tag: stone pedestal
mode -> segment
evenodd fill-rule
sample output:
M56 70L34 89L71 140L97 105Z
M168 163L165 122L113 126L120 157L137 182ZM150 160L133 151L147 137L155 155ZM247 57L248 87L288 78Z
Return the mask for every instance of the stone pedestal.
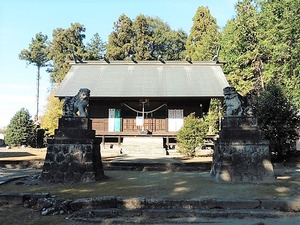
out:
M245 116L228 116L223 119L222 124L222 129L219 138L216 142L211 171L211 175L218 180L229 182L266 182L274 180L274 174L273 167L270 160L269 143L267 140L263 140L261 133L258 128L256 118Z
M73 182L92 182L105 179L101 158L100 149L100 142L95 137L95 132L91 127L91 120L87 118L77 117L63 117L59 119L59 126L55 133L54 138L47 139L47 152L43 168L41 175L41 179L46 182L60 183Z

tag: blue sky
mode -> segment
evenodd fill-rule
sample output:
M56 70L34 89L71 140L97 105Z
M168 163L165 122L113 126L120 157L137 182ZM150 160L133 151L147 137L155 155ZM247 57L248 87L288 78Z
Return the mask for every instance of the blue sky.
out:
M103 40L107 41L108 36L112 30L113 24L123 12L133 20L139 14L155 17L159 17L170 25L172 29L176 29L182 28L188 35L193 23L192 19L198 7L203 6L208 6L212 15L216 18L219 26L223 27L229 19L233 18L235 14L234 6L238 0L124 0L27 0L2 0L0 3L0 128L7 126L15 113L23 107L29 110L32 117L36 112L36 76L37 72L36 67L28 64L17 57L22 49L27 49L32 40L38 32L48 35L49 39L52 39L52 31L57 28L68 28L73 23L79 22L85 26L86 30L86 42L90 40L95 33L99 33ZM51 88L49 78L49 74L42 70L41 73L42 78L40 82L40 115L43 113L47 97Z

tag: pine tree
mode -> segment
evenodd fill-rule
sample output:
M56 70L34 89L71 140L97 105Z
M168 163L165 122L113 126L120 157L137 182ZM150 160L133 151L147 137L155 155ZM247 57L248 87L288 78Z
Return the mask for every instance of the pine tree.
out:
M35 144L35 127L30 115L27 109L23 108L21 108L13 117L10 122L5 132L5 141L7 145L13 146L30 145L30 146Z
M214 17L212 17L208 8L203 6L198 8L194 17L193 18L193 25L191 29L190 34L187 39L186 44L186 51L187 57L194 61L200 60L203 61L210 61L217 52L217 47L219 46L219 42L220 34L218 30L218 26Z
M30 64L32 64L37 67L37 81L36 110L36 120L38 120L39 116L39 84L41 76L40 75L40 69L47 66L48 58L49 49L48 42L47 44L48 39L47 35L43 35L42 33L38 33L32 40L32 41L29 46L29 49L23 49L19 55L20 60L26 60Z

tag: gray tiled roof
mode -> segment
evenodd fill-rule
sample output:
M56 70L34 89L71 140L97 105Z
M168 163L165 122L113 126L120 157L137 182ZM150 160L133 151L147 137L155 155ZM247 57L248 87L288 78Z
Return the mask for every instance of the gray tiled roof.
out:
M80 88L88 88L91 92L91 97L223 97L223 88L229 85L220 65L213 62L202 62L190 64L186 62L167 62L164 64L157 62L140 62L136 64L129 62L113 62L109 64L102 62L91 62L80 64L72 64L71 68L56 93L56 97L75 96Z

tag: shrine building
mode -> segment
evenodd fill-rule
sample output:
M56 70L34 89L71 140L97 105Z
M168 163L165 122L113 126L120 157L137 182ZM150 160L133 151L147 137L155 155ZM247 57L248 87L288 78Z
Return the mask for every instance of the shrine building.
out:
M100 61L90 61L83 63L71 63L71 68L60 85L55 97L62 99L68 96L75 96L82 87L90 89L89 116L92 121L92 127L96 132L96 136L102 139L102 142L116 142L121 143L124 137L131 136L147 135L154 137L160 137L164 139L164 143L168 143L176 138L176 132L182 127L184 118L194 112L196 116L201 117L207 113L212 98L223 99L223 88L229 86L221 67L223 64L212 61L204 62L167 61L163 63L159 61L145 61L136 63L129 61L114 61L110 62Z

